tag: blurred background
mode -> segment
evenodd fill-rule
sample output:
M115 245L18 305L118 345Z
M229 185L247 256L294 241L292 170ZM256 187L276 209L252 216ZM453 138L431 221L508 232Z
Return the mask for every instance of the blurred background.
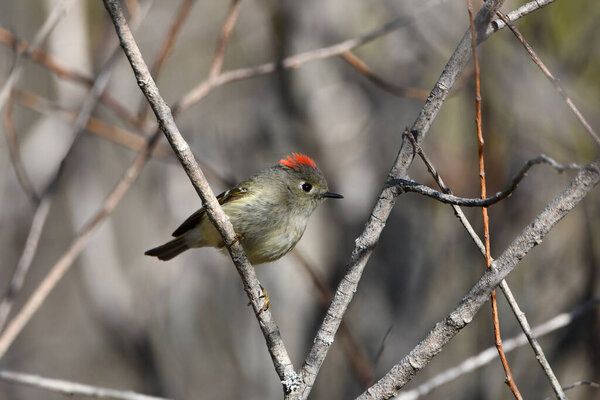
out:
M104 220L74 264L0 362L0 368L176 399L281 399L281 387L240 280L229 258L212 249L191 250L167 263L143 255L144 251L168 240L172 231L202 203L162 137L157 151L111 216ZM273 302L271 308L296 369L301 366L326 309L308 269L330 292L334 290L398 151L403 130L413 123L424 101L419 91L406 95L375 84L340 57L331 57L219 86L177 116L177 121L216 193L294 151L309 154L326 174L331 190L344 194L345 200L325 202L313 216L296 252L256 269ZM454 306L481 275L485 262L449 207L412 193L400 196L344 320L345 326L326 358L311 399L354 398L410 351ZM376 29L400 17L403 25L353 51L379 78L396 86L429 92L469 24L465 1L415 0L358 1L354 0L241 0L238 18L225 53L223 71L253 66L331 45ZM480 47L486 168L489 194L503 189L525 161L543 153L563 163L587 163L598 157L598 148L511 33L507 30L496 33ZM121 178L143 140L155 128L128 63L121 53L110 75L106 91L132 115L147 116L146 126L126 121L101 101L91 115L118 139L110 139L88 126L68 153L33 263L11 313L12 318ZM533 327L600 295L600 197L597 188L531 252L507 280ZM90 87L26 58L10 108L23 164L37 194L42 194L68 150L73 137L72 123ZM600 3L581 0L560 0L517 21L517 25L596 130L600 129ZM186 17L176 24L181 29L157 79L162 94L171 105L207 77L230 1L174 1L126 2L139 21L135 36L148 65L155 63L178 12ZM467 197L479 196L473 75L469 66L444 105L422 146L455 194ZM116 45L116 35L101 1L75 1L41 47L44 51L79 75L93 79L103 68ZM534 167L510 199L490 208L492 255L496 257L571 179L575 172L558 173L546 166ZM562 385L582 380L600 381L600 312L596 306L568 326L539 339ZM0 142L0 294L8 288L27 237L35 208L14 174L7 139ZM58 1L1 0L0 81L4 84L16 56L9 36L30 41ZM406 388L412 388L494 344L489 304ZM488 365L456 379L425 397L429 399L510 399L499 359ZM525 398L541 399L553 393L529 347L507 354L516 382ZM0 381L0 399L61 399L62 395ZM500 322L504 339L520 333L516 320L499 292ZM568 392L571 399L598 399L599 391L583 385ZM410 170L411 178L435 187L419 159ZM480 210L464 210L479 233L482 229ZM505 1L504 12L520 7L525 1Z

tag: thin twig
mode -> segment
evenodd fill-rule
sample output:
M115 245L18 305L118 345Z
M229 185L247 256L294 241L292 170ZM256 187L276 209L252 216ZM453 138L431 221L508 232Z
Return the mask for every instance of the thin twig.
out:
M118 0L104 0L105 6L113 22L122 47L131 65L140 88L148 100L155 114L164 133L189 177L193 185L203 202L209 218L219 232L243 281L245 290L250 300L264 336L276 370L282 382L285 392L292 392L298 384L298 379L278 329L269 310L261 296L263 292L253 267L248 261L243 249L236 237L231 223L221 208L193 155L187 143L181 135L173 119L170 109L161 96L144 61L131 32L128 27Z
M533 49L516 27L502 12L498 10L497 14L513 33L529 54L533 60L564 100L571 111L589 134L591 135L598 145L600 145L600 136L595 131L582 114L568 95L558 80L550 71L537 55Z
M69 396L84 396L99 399L130 400L170 400L165 398L145 395L131 391L125 391L95 386L68 381L43 377L41 376L6 370L0 370L0 380L10 383L16 384L20 384Z
M411 180L403 179L395 179L390 181L385 185L392 186L396 185L405 192L413 192L430 197L443 203L467 207L488 207L510 197L518 185L527 174L530 168L535 165L544 163L551 166L560 173L570 169L578 170L583 167L576 164L560 164L551 158L545 155L540 155L541 156L528 160L513 179L508 187L502 191L484 199L480 198L468 198L460 197L447 193L443 193L435 190L427 186Z
M350 51L346 51L340 55L346 62L364 76L371 82L378 86L382 89L393 94L405 97L426 101L428 95L428 91L409 87L399 86L393 83L387 81L375 74L371 70L363 61Z
M567 391L575 388L581 386L588 386L595 389L600 389L600 383L591 381L578 381L564 387L562 387L562 390ZM554 398L551 396L544 398L544 400L551 400Z
M521 310L512 293L506 281L502 279L500 286L511 308L530 344L536 356L553 389L560 399L561 395L560 385L545 356L542 349L537 340L534 333L530 329L529 324L525 315ZM417 152L440 187L446 194L451 194L451 190L445 185L442 179L419 145L415 142L411 135L407 135ZM455 214L461 223L465 228L485 258L486 253L484 244L478 236L462 211L457 205L452 205ZM560 172L567 168L573 168L580 169L581 167L572 165L564 166L557 163L548 157L546 161ZM547 156L539 156L538 158Z
M497 358L497 351L495 346L486 349L476 355L463 360L461 363L438 374L429 379L424 383L413 389L407 391L403 391L397 396L395 400L415 400L430 393L434 390L466 374L474 371L488 364ZM562 313L533 328L532 332L535 337L542 337L559 329L569 325L576 319L592 309L600 303L600 299L596 298L585 303L577 307L569 313ZM528 344L528 339L524 333L522 333L514 337L503 341L504 349L506 353Z
M588 193L600 182L600 158L580 170L576 176L560 194L548 204L546 208L530 223L524 229L501 255L493 262L480 279L463 298L455 309L436 324L426 337L406 356L398 363L381 379L358 398L362 400L390 398L397 395L400 389L415 375L427 365L458 332L471 322L476 314L489 298L492 290L510 273L515 269L521 259L525 257L532 248L541 243L544 238L557 223L585 198Z
M484 161L484 142L482 128L482 124L481 103L480 70L477 52L477 47L473 14L473 10L471 0L467 0L467 5L471 34L471 44L473 55L475 74L475 80L476 94L475 98L476 118L476 122L478 145L479 171L481 199L485 199L487 195ZM522 397L514 380L506 357L503 350L499 322L499 318L496 297L496 291L492 289L491 296L491 302L494 333L496 347L503 367L506 375L505 382L508 386L517 400L522 400ZM486 207L481 207L482 214L484 233L485 257L486 267L489 268L492 262L491 253L491 244L488 212Z
M11 163L18 181L21 187L32 204L36 205L40 202L40 197L36 192L23 164L22 160L17 136L15 131L14 122L12 111L12 102L9 94L9 98L6 104L5 111L3 117L3 125L8 146ZM2 325L0 322L0 331Z
M208 78L210 80L214 79L221 74L226 47L238 17L241 3L241 0L232 0L230 7L220 33L219 39L213 60L209 71Z
M0 304L0 334L5 325L16 296L21 290L30 266L36 253L37 248L54 196L54 189L50 192L45 194L37 206L26 241L26 243L10 283L4 295Z
M301 370L305 385L301 389L301 398L306 399L310 392L328 351L332 344L342 318L353 297L365 267L379 238L394 205L396 197L400 192L392 188L384 187L362 232L355 241L355 245L345 275L336 290L334 297L314 340L310 351ZM470 31L467 31L450 59L420 112L412 128L417 134L417 142L423 140L437 114L459 74L467 64L471 54L470 39ZM413 159L413 152L409 140L403 140L400 150L388 175L388 180L404 177ZM479 12L476 21L478 32L486 27L491 20L497 8L501 6L503 0L487 0Z
M506 14L507 18L512 22L513 22L530 13L538 10L554 2L556 0L534 0L525 4L517 9L510 12ZM488 26L486 30L486 35L488 36L494 32L495 32L506 27L506 24L500 19L495 19Z

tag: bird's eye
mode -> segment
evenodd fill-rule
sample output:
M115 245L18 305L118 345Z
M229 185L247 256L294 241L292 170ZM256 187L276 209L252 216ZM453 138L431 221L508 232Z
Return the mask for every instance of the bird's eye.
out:
M304 182L303 184L302 182L301 188L303 191L308 193L312 189L312 185L310 183L306 182Z

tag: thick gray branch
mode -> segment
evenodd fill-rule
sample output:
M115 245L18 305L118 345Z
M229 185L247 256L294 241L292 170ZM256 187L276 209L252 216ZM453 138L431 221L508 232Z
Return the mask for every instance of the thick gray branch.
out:
M313 385L319 370L333 341L342 318L356 290L364 269L385 225L394 204L398 189L384 187L361 235L357 238L345 276L339 284L331 304L317 333L312 347L301 370L304 383L300 390L302 399L306 399ZM454 53L448 62L411 129L415 134L418 144L422 141L460 73L469 61L472 54L470 29L463 37ZM404 177L414 157L413 148L409 140L404 138L403 142L394 164L388 175L388 181ZM479 43L490 35L485 34L486 28L504 0L487 0L476 16L475 23Z
M406 391L402 391L394 400L415 400L430 393L434 390L466 374L474 371L488 364L499 357L495 346L491 346L478 354L464 360L459 364L440 373L427 380L426 382L413 389ZM576 308L568 313L562 313L539 325L533 328L531 334L536 337L541 337L553 332L570 324L600 303L600 298L596 298ZM526 334L522 333L517 336L503 341L503 347L506 354L518 348L527 344L529 340Z
M248 261L242 247L235 238L235 232L229 220L218 203L204 175L194 157L187 143L178 130L169 107L161 96L129 28L128 27L118 0L104 0L104 4L113 22L122 47L132 67L138 84L148 101L159 123L160 128L164 133L193 185L203 202L209 217L221 235L244 284L244 288L250 300L262 331L277 372L287 392L295 387L297 379L294 369L277 327L269 310L264 307L264 301L261 297L263 292L253 267Z
M600 180L600 159L590 164L580 171L566 189L555 198L533 222L529 224L502 254L499 258L494 261L481 278L472 288L453 311L443 320L437 323L430 333L405 357L397 364L381 379L358 398L362 400L371 399L386 399L397 395L399 391L411 378L428 364L430 360L442 350L443 346L447 343L463 328L470 322L481 307L489 298L492 291L516 266L521 259L535 246L541 243L552 227L577 205Z

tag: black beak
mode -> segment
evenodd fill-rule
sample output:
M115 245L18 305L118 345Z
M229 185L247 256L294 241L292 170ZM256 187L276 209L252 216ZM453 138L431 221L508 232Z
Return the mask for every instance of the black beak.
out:
M323 192L323 197L329 198L333 198L338 199L344 198L345 197L340 194L339 194L331 192L325 192L324 194Z

